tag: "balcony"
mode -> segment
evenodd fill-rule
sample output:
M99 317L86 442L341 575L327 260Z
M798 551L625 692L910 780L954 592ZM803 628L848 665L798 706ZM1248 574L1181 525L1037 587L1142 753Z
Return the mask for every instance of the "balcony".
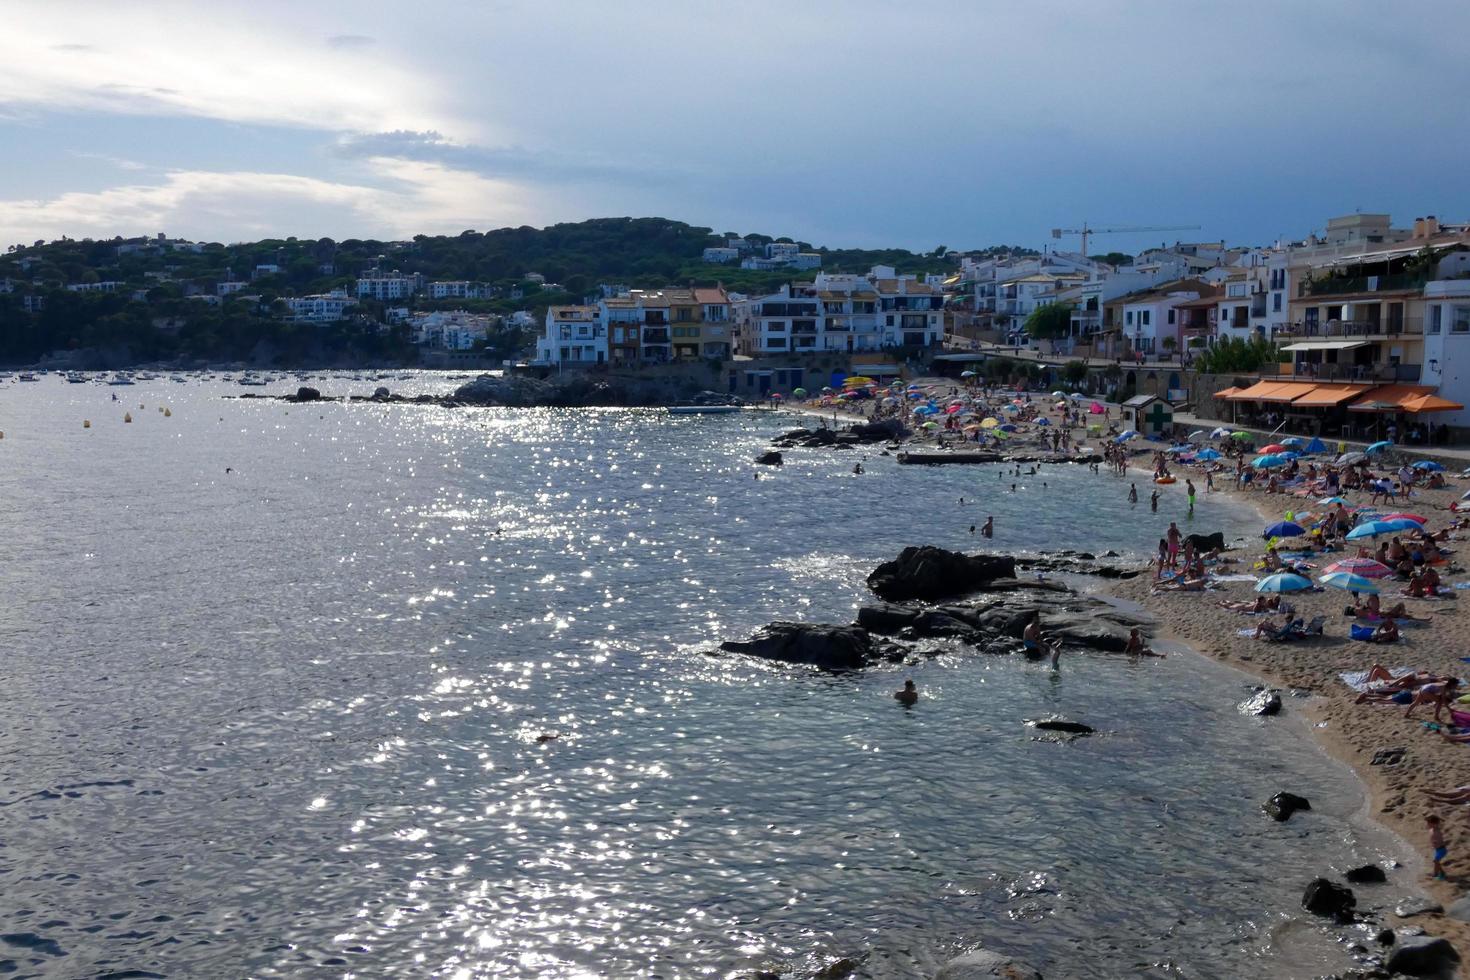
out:
M1322 381L1400 383L1417 383L1420 379L1423 368L1420 364L1389 364L1381 363L1361 364L1339 363L1317 363L1301 361L1292 364L1275 365L1278 376ZM1266 376L1273 365L1265 365L1260 373Z
M1401 336L1418 336L1423 334L1423 317L1406 317L1396 321L1383 322L1377 321L1353 321L1331 320L1324 322L1296 322L1277 330L1276 336L1283 337L1344 338L1381 338Z
M1333 276L1317 280L1301 282L1301 297L1342 295L1365 293L1421 290L1427 280L1425 275L1418 273L1400 273L1377 276L1355 277L1339 277Z
M642 341L646 344L668 344L670 341L670 334L668 330L663 328L651 328L645 327L642 332Z

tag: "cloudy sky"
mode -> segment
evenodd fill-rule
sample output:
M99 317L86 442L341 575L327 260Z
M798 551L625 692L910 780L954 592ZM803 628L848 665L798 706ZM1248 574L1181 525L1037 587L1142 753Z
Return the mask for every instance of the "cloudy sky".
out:
M1469 3L1458 0L1259 0L1027 0L745 0L419 0L393 3L284 0L5 0L0 54L0 242L157 233L229 241L269 236L396 237L616 215L659 215L726 230L785 234L829 246L1045 244L1054 225L1200 225L1202 230L1098 237L1092 251L1184 238L1258 242L1320 230L1329 215L1361 210L1470 219Z

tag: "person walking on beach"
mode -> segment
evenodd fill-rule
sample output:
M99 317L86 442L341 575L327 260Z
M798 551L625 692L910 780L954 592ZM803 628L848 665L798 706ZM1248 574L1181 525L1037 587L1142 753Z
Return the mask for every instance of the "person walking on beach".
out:
M1186 486L1188 501L1188 512L1191 517L1195 509L1196 494L1196 489L1191 479L1186 478Z
M1433 862L1433 878L1439 880L1446 880L1447 877L1443 867L1443 862L1447 854L1447 848L1442 826L1441 818L1436 814L1426 816L1426 824L1429 828L1429 843L1432 850Z
M1138 495L1136 483L1130 486L1130 490L1128 496L1128 500L1131 506L1136 506L1138 499Z
M1171 520L1166 536L1168 544L1169 560L1169 565L1172 569L1177 567L1181 541L1181 535L1176 523Z

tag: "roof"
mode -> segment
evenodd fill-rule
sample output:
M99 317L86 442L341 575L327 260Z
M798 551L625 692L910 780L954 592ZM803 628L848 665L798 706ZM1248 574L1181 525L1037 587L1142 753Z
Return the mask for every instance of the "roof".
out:
M1215 307L1218 303L1221 297L1215 296L1206 296L1195 300L1191 300L1176 304L1176 308L1203 309L1210 309Z
M1291 390L1292 395L1283 399L1277 398L1272 398L1268 400L1279 400L1290 401L1298 394L1305 392L1306 387L1299 383L1272 381L1259 381L1249 387L1237 390L1232 394L1223 396L1230 401L1265 401L1270 396L1281 394L1281 389ZM1215 397L1222 397L1220 393Z
M1146 394L1136 395L1123 403L1123 407L1127 407L1138 408L1146 406L1152 402L1158 400L1157 396Z
M914 280L886 279L878 279L873 282L878 292L896 294L900 293L900 283L905 283L905 291L907 295L926 295L935 292L934 288L927 283Z
M1229 399L1230 396L1234 395L1244 389L1232 386L1227 388L1219 390L1213 393L1213 397L1217 399Z
M598 311L596 306L572 305L570 306L556 306L551 308L550 312L554 318L560 318L575 314L585 313L594 314Z
M1374 386L1366 384L1335 383L1316 385L1292 402L1293 407L1331 407L1340 405L1362 394Z
M1317 340L1315 341L1303 341L1282 347L1284 351L1337 350L1347 350L1367 346L1368 342L1364 341L1343 341Z
M705 305L729 303L729 299L724 289L717 287L700 287L693 290L695 301Z

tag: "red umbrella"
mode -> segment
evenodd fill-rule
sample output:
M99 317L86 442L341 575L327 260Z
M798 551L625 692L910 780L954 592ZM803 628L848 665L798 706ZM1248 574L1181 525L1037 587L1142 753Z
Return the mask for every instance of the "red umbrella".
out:
M1284 452L1288 450L1288 447L1274 443L1260 448L1258 452L1262 454L1268 454Z
M1427 524L1427 518L1416 514L1408 513L1393 513L1376 519L1383 520L1406 519L1422 525Z

